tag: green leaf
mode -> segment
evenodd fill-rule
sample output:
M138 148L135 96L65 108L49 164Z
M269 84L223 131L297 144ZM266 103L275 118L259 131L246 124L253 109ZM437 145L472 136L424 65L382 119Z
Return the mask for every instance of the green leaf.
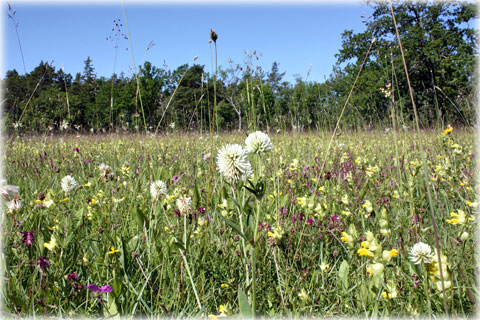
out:
M121 237L122 248L121 257L122 266L125 271L127 266L129 265L127 259L128 261L128 249L127 249L124 237Z
M114 295L118 297L122 291L123 285L122 281L117 277L116 277L113 282L112 286Z
M219 213L216 211L214 212L227 224L236 232L243 238L246 239L245 235L241 231L240 227L239 226L228 219L224 217Z
M183 251L187 251L185 249L185 247L182 242L178 241L174 241L176 242L172 243L172 245L178 248Z
M241 212L243 212L242 207L242 206L237 200L232 198L233 199L231 199L238 208L240 211Z
M120 319L120 318L115 300L116 299L112 296L114 295L109 295L108 300L108 309L106 310L104 310L104 315L107 316L112 317L115 319Z
M349 269L350 267L347 261L345 260L343 260L340 266L338 273L338 280L342 285L345 290L348 286L348 279Z
M197 182L195 182L193 190L193 203L194 203L196 207L198 207L200 202L200 196L198 188Z
M137 223L139 230L143 230L143 229L144 223L147 229L149 225L149 222L140 206L138 206L133 210L135 211L134 213Z
M252 318L253 316L253 314L250 305L249 305L247 297L243 291L239 288L238 295L239 305L240 309L240 313L243 319L244 318Z

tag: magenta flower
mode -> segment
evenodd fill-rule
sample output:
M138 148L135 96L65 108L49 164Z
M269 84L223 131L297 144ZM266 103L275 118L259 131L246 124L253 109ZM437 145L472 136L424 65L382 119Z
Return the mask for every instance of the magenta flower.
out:
M38 258L37 263L37 268L41 269L42 270L46 270L50 265L49 259L42 256Z
M73 273L66 275L66 277L68 280L75 281L79 278L78 277L76 273L77 272L73 272Z
M111 292L113 290L109 285L101 286L103 287L98 287L98 285L94 284L92 284L85 287L90 290L92 290L90 291L97 293L95 292L106 293Z
M19 232L23 235L23 243L28 247L32 246L33 244L34 238L34 234L33 236L34 231L26 232L21 232L23 231Z

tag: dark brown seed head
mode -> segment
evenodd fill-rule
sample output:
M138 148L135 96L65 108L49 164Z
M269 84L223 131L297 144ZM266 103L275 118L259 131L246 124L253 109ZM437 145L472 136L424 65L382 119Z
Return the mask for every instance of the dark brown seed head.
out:
M210 39L214 42L216 43L216 41L218 37L217 33L212 29L211 28L210 35Z

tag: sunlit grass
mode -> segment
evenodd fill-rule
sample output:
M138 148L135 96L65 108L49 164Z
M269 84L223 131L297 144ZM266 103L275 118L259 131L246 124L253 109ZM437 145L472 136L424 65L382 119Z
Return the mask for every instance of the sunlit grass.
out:
M155 315L191 316L204 315L234 315L240 312L239 291L245 292L252 304L252 279L256 280L255 309L258 315L281 316L305 315L309 316L444 315L441 279L434 262L415 264L409 257L412 247L421 240L435 250L430 211L433 207L439 235L448 311L455 316L473 315L476 297L475 214L475 177L473 137L471 133L456 130L447 133L431 132L418 134L397 133L396 142L392 132L345 133L335 138L324 167L322 162L330 139L329 134L269 134L274 149L264 154L247 156L254 170L251 182L265 181L263 197L256 197L240 183L228 184L216 169L210 177L210 156L215 159L220 148L227 143L245 145L246 136L229 134L214 136L211 155L211 136L185 135L144 136L140 135L107 136L94 135L11 139L6 141L5 176L9 185L19 186L23 207L18 210L5 209L4 226L4 310L21 315ZM154 199L150 193L150 183L158 180L166 183L168 195ZM77 189L67 194L61 189L61 179L69 174L77 181ZM183 216L179 211L176 199L192 198L191 209ZM114 176L106 178L101 176L100 164L110 165ZM432 195L432 207L428 202L426 182ZM26 232L33 232L34 240L26 241ZM94 293L93 284L101 288ZM255 226L256 213L260 222ZM257 241L252 241L256 229ZM426 149L424 162L422 146Z

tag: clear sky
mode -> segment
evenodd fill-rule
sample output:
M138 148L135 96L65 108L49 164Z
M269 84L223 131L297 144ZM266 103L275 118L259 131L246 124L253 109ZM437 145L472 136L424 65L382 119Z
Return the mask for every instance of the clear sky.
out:
M336 60L334 56L341 47L341 33L348 28L358 32L365 30L361 15L370 16L372 10L362 2L278 3L264 3L259 5L251 3L206 3L173 4L154 1L140 4L127 1L124 6L137 66L148 60L158 67L163 67L164 63L172 70L198 56L196 63L205 65L205 71L212 72L211 48L208 42L210 27L218 33L218 64L225 68L229 66L228 59L232 59L234 63L245 64L245 52L251 53L255 50L263 54L256 63L265 71L270 71L273 62L278 61L281 72L286 71L284 79L292 83L297 75L305 79L310 65L311 71L308 80L323 82L324 76L328 77ZM114 44L105 38L113 35L113 19L120 19L126 35L125 22L120 1L82 4L48 3L31 3L10 1L18 26L18 30L28 73L42 61L52 61L57 70L63 65L66 73L82 72L85 59L90 56L98 76L110 77L113 73L115 53ZM1 78L7 70L15 69L23 75L24 70L13 22L7 17L8 9L6 2L1 2L3 18L3 59ZM120 40L116 72L132 76L133 64L128 40ZM154 45L146 52L147 46L153 41Z

